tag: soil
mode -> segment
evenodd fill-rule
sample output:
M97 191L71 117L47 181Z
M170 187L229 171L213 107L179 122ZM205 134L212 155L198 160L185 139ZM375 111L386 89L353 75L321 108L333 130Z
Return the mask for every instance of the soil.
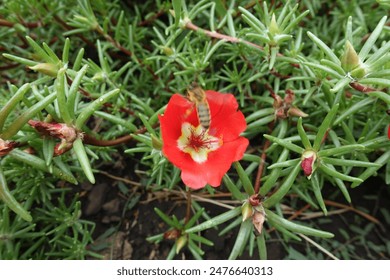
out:
M169 229L154 211L155 207L170 215L175 215L180 219L185 216L186 208L186 199L178 192L172 193L164 191L153 192L139 186L134 174L128 174L129 169L125 166L116 167L111 172L97 175L97 184L93 186L88 183L84 183L79 191L83 194L82 198L83 214L82 218L96 223L96 228L93 235L96 242L89 248L103 255L104 259L154 259L160 260L166 258L174 242L173 240L164 240L157 244L146 241L147 237L163 233ZM390 221L385 219L382 208L389 209L388 204L390 200L390 188L377 178L372 178L357 188L349 190L354 205L360 210L379 220L381 224L375 226L365 237L368 244L383 245L386 236L390 236ZM352 211L340 211L340 213L329 216L330 222L321 224L321 229L335 233L334 240L343 246L351 245L355 246L354 253L351 258L356 259L390 259L390 252L375 254L359 242L359 236L353 226L363 228L373 222ZM204 237L215 243L213 247L203 246L205 259L227 259L234 244L237 229L233 230L227 234L219 236L217 230L211 229L204 232ZM271 233L271 239L267 240L267 249L268 259L275 259L298 258L288 254L285 246L280 241L280 236L275 233ZM335 195L334 187L325 188L324 197L347 206L345 199L340 195ZM211 217L218 215L226 210L219 206L209 203L200 203ZM298 257L304 258L309 243L303 242L288 243L298 252ZM194 259L188 250L184 250L174 259ZM256 251L251 257L247 251L239 259L259 259ZM348 240L340 233L340 229L346 232L353 240ZM125 195L121 186L125 185L131 191ZM338 208L329 207L328 210L334 210ZM316 249L312 246L312 251Z

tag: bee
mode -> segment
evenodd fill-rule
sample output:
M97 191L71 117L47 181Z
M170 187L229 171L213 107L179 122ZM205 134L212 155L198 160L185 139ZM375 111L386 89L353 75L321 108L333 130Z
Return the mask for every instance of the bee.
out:
M195 82L193 82L187 91L187 96L189 100L195 104L198 117L200 125L206 130L208 130L211 121L211 117L209 105L206 98L206 94L204 90Z

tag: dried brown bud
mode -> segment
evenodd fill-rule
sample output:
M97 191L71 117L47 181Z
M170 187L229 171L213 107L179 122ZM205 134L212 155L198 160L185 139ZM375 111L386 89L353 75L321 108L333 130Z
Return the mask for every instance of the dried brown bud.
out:
M287 105L291 105L295 99L295 95L293 91L289 89L287 89L286 92L286 94L284 98L284 103Z
M69 150L73 147L73 142L78 138L82 138L82 133L78 133L76 129L73 127L63 123L50 123L39 121L31 120L27 123L37 130L37 131L44 135L53 137L59 139L61 139L61 143L57 144L54 149L54 155L57 156L62 154Z
M274 100L273 104L273 108L276 110L282 107L283 105L283 100L280 96L275 94L276 95L273 95Z
M2 156L6 155L16 147L20 144L14 141L4 140L0 138L0 156Z
M289 116L306 117L309 115L305 113L299 109L295 107L292 107L288 110L287 115Z
M181 231L177 229L171 229L173 230L166 231L164 234L164 239L171 240L175 240L181 235Z
M259 233L263 232L262 231L263 226L265 219L265 213L263 209L260 210L255 212L252 217L252 222L254 226L258 232Z

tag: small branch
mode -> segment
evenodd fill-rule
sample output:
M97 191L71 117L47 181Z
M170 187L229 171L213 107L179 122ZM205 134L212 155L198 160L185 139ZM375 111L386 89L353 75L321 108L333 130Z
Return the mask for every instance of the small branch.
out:
M133 140L133 135L127 135L114 139L110 140L106 140L98 139L90 135L86 134L84 134L83 143L91 145L103 147L114 146L122 144L129 142ZM144 127L135 132L134 134L142 134L144 133L148 130Z
M260 162L259 165L258 170L255 181L254 189L254 193L257 194L259 193L261 184L261 177L263 173L265 165L267 154L266 152L269 147L271 143L267 138L264 144ZM273 126L274 123L272 121L272 125ZM270 130L272 131L272 128L271 126Z
M191 194L191 190L192 189L188 188L187 193L187 198L186 213L185 220L184 224L187 224L190 219L191 215L191 207L192 203Z
M351 82L349 85L356 90L361 91L359 92L367 93L377 91L383 91L381 90L369 87L366 86L355 82Z
M264 52L264 48L258 45L251 42L234 37L218 33L218 32L203 29L195 25L190 21L188 21L185 26L187 29L203 33L209 37L227 41L233 43L243 43L249 46L251 46Z
M147 19L144 19L146 20L140 22L139 24L138 22L138 26L146 26L151 24L158 18L165 14L166 11L165 10L161 10L159 11L152 16Z
M373 223L377 224L381 226L382 225L380 221L374 217L353 207L348 205L346 205L332 201L328 200L324 200L325 204L327 205L345 209L352 211L360 215Z
M34 22L30 23L26 22L21 22L21 23L24 27L31 28L36 28L41 26L41 24L39 23ZM17 23L11 22L9 21L4 19L0 19L0 26L12 27Z

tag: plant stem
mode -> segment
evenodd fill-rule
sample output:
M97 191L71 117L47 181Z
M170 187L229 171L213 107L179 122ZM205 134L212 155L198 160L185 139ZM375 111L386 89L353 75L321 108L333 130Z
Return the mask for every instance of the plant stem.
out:
M197 26L190 21L189 21L185 24L185 28L198 32L204 33L206 35L212 38L215 38L221 40L225 40L232 43L243 43L247 45L251 46L264 52L264 48L258 45L251 42L234 37L222 34L217 32L204 29L201 28Z
M385 92L385 91L373 88L360 84L356 82L352 82L351 81L350 86L356 90L361 91L359 92L367 93L377 91L381 91Z
M191 207L192 203L191 194L191 190L189 187L187 190L187 200L186 215L184 224L188 224L186 223L190 220L191 214Z
M265 165L266 158L267 156L266 151L269 147L271 143L267 138L263 146L261 158L258 169L255 181L254 189L254 193L257 194L259 193L261 184L261 177L263 173ZM272 123L273 125L273 122Z
M109 140L98 139L91 135L85 134L84 133L83 142L85 144L87 144L95 146L105 147L110 146L114 146L122 144L129 142L133 140L133 136L131 135L126 135L115 139ZM148 130L144 127L135 132L134 134L142 134L146 132ZM160 124L156 123L153 127L154 128L158 126Z

